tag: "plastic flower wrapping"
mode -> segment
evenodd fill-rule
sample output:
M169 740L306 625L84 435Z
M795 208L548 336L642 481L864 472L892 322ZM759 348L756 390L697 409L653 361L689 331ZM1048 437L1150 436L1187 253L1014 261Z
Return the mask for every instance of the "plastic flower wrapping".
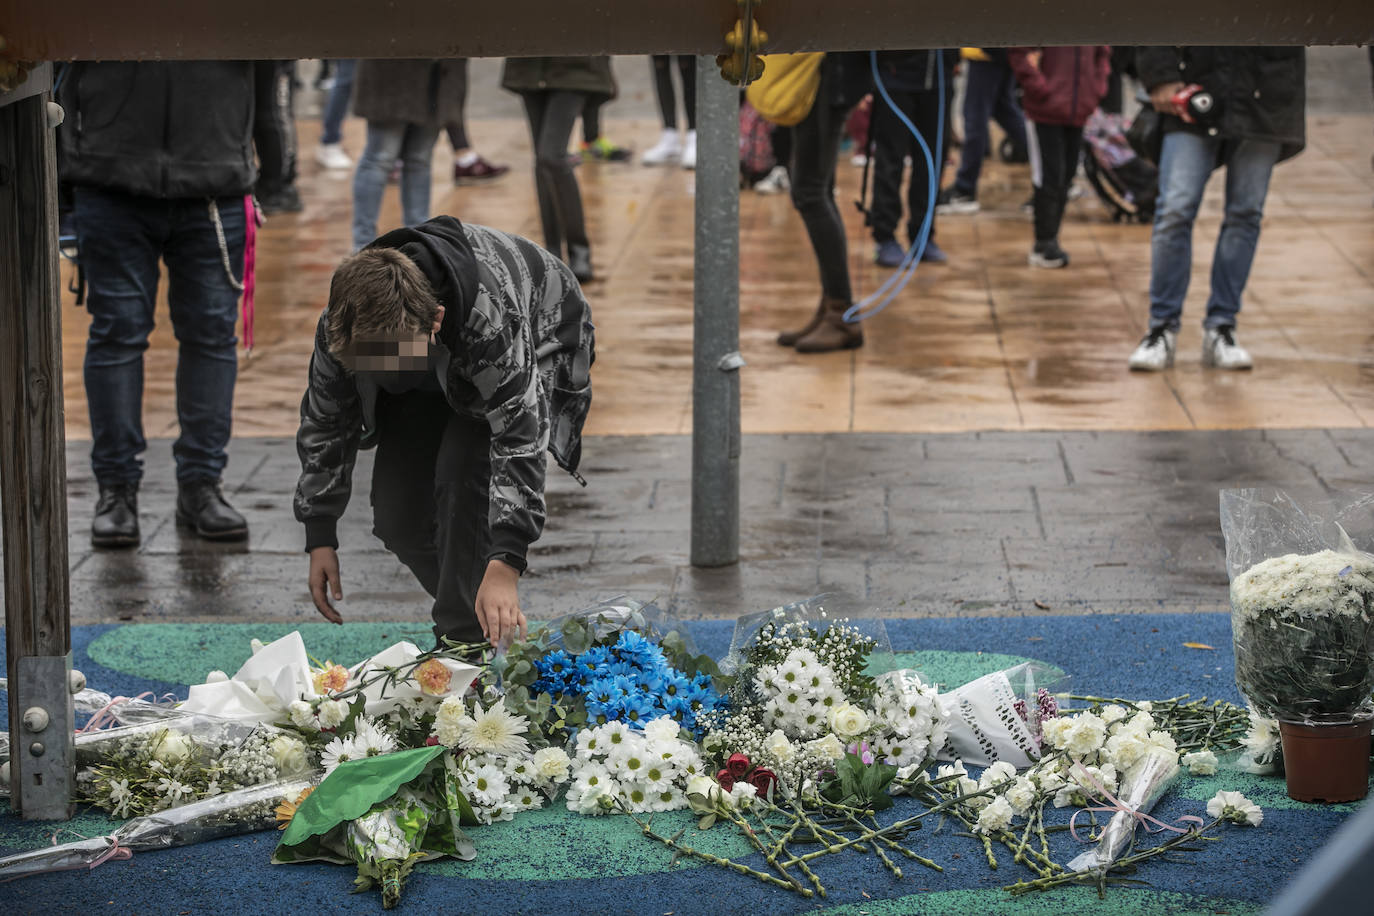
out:
M1369 500L1328 513L1328 522L1280 490L1226 490L1221 495L1222 522L1227 544L1237 683L1243 695L1263 717L1296 722L1339 723L1374 717L1374 557L1355 546L1374 540Z
M1133 842L1142 815L1147 815L1176 779L1180 771L1177 752L1157 744L1150 746L1122 777L1115 808L1107 825L1102 831L1099 843L1092 849L1076 857L1067 864L1072 871L1093 871L1103 869L1117 861ZM1111 806L1104 809L1111 812Z

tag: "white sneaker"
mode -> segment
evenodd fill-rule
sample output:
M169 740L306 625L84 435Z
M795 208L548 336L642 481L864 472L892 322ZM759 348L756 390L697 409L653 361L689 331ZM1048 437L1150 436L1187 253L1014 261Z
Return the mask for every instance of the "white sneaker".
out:
M787 170L784 166L777 165L763 178L753 185L753 191L762 194L777 194L784 193L790 190L790 180Z
M696 164L696 143L697 135L695 130L687 131L681 154L681 164L684 169L693 170Z
M1141 341L1129 357L1128 363L1130 370L1143 371L1159 371L1173 367L1175 359L1176 339L1176 332L1162 328L1158 328L1150 331Z
M669 128L663 131L658 142L641 156L642 163L646 165L661 165L680 159L682 152L682 142L676 129Z
M332 144L321 144L316 148L315 155L316 161L324 168L334 170L343 170L350 169L353 165L353 161L342 149L339 143Z
M1202 354L1202 363L1204 367L1228 370L1250 370L1253 366L1252 356L1235 341L1234 328L1225 326L1213 329L1207 329L1204 334Z

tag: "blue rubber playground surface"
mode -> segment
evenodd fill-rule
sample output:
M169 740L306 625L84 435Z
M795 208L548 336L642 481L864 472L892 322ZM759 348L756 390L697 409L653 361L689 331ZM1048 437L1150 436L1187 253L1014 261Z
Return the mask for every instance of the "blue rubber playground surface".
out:
M817 870L829 896L810 900L695 861L672 862L670 853L648 839L625 817L587 818L557 807L521 814L515 821L473 829L477 860L420 864L409 880L398 912L562 914L570 913L689 914L751 913L944 914L987 916L1092 912L1130 914L1259 913L1356 808L1350 805L1318 806L1288 800L1281 780L1223 770L1213 778L1183 777L1155 810L1162 820L1202 813L1206 801L1219 789L1240 790L1265 810L1259 828L1224 828L1200 850L1171 861L1153 860L1135 875L1149 886L1109 888L1103 901L1092 888L1070 888L1012 898L1002 887L1033 876L1002 852L997 870L989 869L980 844L947 824L911 835L908 844L943 867L939 873L908 862L899 881L869 854L827 856ZM1229 616L1220 613L886 621L899 662L951 687L1025 659L1045 662L1067 672L1074 693L1156 700L1184 694L1239 701L1233 678ZM86 872L64 872L0 885L0 906L12 913L260 914L266 912L375 912L382 908L376 891L350 897L354 869L326 864L271 866L275 834L259 833L189 847L145 853ZM234 671L248 655L251 637L266 641L299 628L312 655L350 664L401 638L424 644L429 630L422 625L321 623L302 626L247 624L139 624L77 628L73 635L75 666L85 672L91 686L114 695L184 693L213 669ZM60 827L59 840L108 833L118 823L83 810L69 825L22 823L4 808L0 814L0 855L47 845ZM659 815L654 827L688 828L684 841L722 855L741 856L749 852L744 840L721 828L698 833L689 814ZM706 621L687 624L700 649L720 657L728 649L732 622ZM1067 861L1079 850L1068 834L1053 835L1056 861ZM914 803L899 799L895 815L916 809Z

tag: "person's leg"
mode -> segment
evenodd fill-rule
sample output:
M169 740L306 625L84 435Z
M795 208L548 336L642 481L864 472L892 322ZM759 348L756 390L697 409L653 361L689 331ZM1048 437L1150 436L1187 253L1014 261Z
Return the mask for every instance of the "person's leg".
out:
M1151 239L1150 322L1151 329L1178 330L1192 266L1192 237L1194 223L1207 181L1216 165L1216 141L1185 131L1174 131L1165 135L1160 159L1159 194Z
M465 106L468 89L468 59L463 59L452 62L456 65L453 69L455 79L458 113L456 120L444 125L455 155L459 156L470 151L470 144L465 121Z
M988 142L988 121L994 108L999 84L999 74L996 65L983 61L967 61L967 78L963 106L964 140L960 156L960 163L953 186L954 193L976 198L979 180Z
M822 288L827 297L849 301L851 297L845 229L833 196L833 183L846 109L819 103L794 129L792 202L804 221L819 267Z
M1264 205L1271 175L1280 153L1280 145L1275 142L1246 140L1239 143L1226 163L1225 212L1214 255L1210 293L1204 324L1206 328L1234 327L1241 307L1241 298L1248 279L1260 233Z
M1028 144L1029 124L1016 98L1017 85L1014 73L1007 64L997 64L998 88L994 94L994 106L992 110L992 117L1003 130L1011 141L1015 151L1024 154Z
M144 373L143 357L153 325L161 250L168 231L167 203L84 187L75 188L75 208L81 261L87 280L87 307L91 315L84 365L84 377L92 434L91 467L97 483L103 487L118 484L139 485L143 467L139 455L147 448L141 423Z
M604 101L604 96L586 95L582 114L583 134L583 144L589 146L594 143L601 136L600 119L600 110Z
M651 55L651 59L656 97L658 102L663 126L665 130L677 130L676 98L672 78L672 55Z
M872 155L872 196L870 219L873 239L881 248L886 243L895 243L895 232L901 217L901 186L904 170L904 158L910 145L911 137L906 127L884 101L875 102L870 131ZM914 94L898 91L889 93L900 107L908 111L914 106ZM880 252L880 262L888 266L896 266L882 261Z
M563 238L553 186L535 162L534 176L545 248L558 257L562 258ZM520 93L524 105L537 158L539 141L547 111L550 91Z
M575 251L589 251L579 186L573 169L568 159L568 145L574 125L584 106L585 94L567 91L555 91L549 93L544 114L535 143L536 170L541 180L551 190L560 235L568 244L570 259Z
M438 584L432 613L436 638L446 637L457 642L480 643L485 641L475 612L475 599L483 578L490 546L489 514L491 473L490 460L490 428L485 422L452 414L445 427L432 477L435 508L435 543L438 561Z
M237 368L235 328L244 260L246 222L242 198L217 198L213 214L207 201L196 199L175 202L172 232L165 249L170 316L179 347L176 381L176 401L180 434L173 446L178 483L199 479L219 482L227 460L226 450L231 434L232 407Z
M341 129L349 107L357 60L345 59L337 61L333 86L330 91L323 114L323 126L320 142L323 146L339 144L342 138Z
M678 55L677 60L682 90L685 120L689 131L696 131L696 62L694 57L689 55Z
M921 146L905 127L907 152L913 160L907 198L907 231L909 242L914 245L918 238L928 211L931 219L927 245L927 260L942 260L943 254L933 258L940 250L935 246L936 216L931 210L936 201L931 195L931 171ZM938 88L914 94L912 99L911 118L930 151L938 196L938 184L945 151L943 146L949 143L949 131L942 130L941 117L943 112ZM942 145L937 145L937 135L941 136Z
M373 511L373 533L415 576L427 593L433 597L439 590L439 566L435 527L435 476L440 446L447 425L454 412L441 394L420 392L395 395L382 391L378 396L376 409L377 439L371 489L371 503Z
M382 199L391 170L401 152L407 125L402 122L382 122L368 120L367 125L367 139L365 148L356 170L353 191L352 242L355 252L368 244L377 237L377 225Z
M400 192L404 223L408 226L416 226L430 217L430 199L432 180L432 154L438 135L437 126L430 124L407 124L405 129L399 154L402 164Z

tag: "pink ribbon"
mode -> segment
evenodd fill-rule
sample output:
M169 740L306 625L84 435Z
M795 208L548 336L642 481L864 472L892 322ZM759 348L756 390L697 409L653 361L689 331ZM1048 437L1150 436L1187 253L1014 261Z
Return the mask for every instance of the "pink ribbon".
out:
M130 702L148 699L151 702L156 703L159 699L150 691L146 691L134 697L116 697L94 714L84 727L78 730L76 734L82 734L98 730L107 724L116 720L113 710L118 706ZM161 700L175 702L176 698L173 694L165 694Z
M254 345L256 235L262 219L251 193L244 196L244 209L246 226L244 256L242 313L245 350L250 352Z
M1076 818L1084 812L1105 813L1128 813L1149 833L1156 833L1165 830L1180 834L1185 834L1194 828L1171 825L1130 807L1119 800L1077 760L1073 760L1073 766L1086 780L1098 794L1109 803L1105 806L1080 808L1075 812L1070 821L1070 832L1075 840L1081 842L1092 842L1091 838L1079 837L1076 831ZM1199 826L1205 825L1205 820L1192 814L1178 817L1177 822L1194 822Z
M0 883L6 883L24 877L28 877L38 874L49 874L62 871L77 870L85 866L90 871L98 866L110 861L125 861L133 858L133 851L129 848L121 845L117 836L107 837L112 843L111 847L89 863L80 863L62 866L50 866L40 870L4 879L0 879ZM57 846L58 833L52 836L52 845ZM75 834L83 839L91 839L79 833Z

